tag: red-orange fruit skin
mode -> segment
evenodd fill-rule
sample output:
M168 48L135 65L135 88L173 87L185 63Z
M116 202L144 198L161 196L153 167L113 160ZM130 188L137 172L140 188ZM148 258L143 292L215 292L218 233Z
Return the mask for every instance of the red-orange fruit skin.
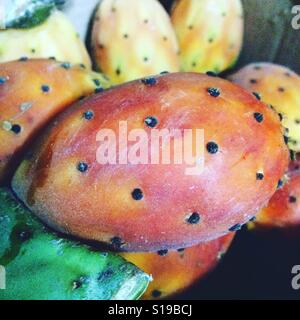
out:
M13 179L13 190L26 205L49 225L61 231L84 238L117 245L117 249L128 251L156 251L162 248L173 249L190 246L217 238L228 233L232 226L245 223L263 207L267 204L276 189L278 180L282 177L288 164L288 151L283 138L283 131L277 114L247 91L225 80L196 73L179 73L157 76L155 85L146 85L141 81L136 81L116 87L82 102L64 112L44 134L34 149L32 158L24 160ZM181 164L100 165L95 159L100 143L95 140L99 130L108 128L118 133L119 121L128 121L128 133L133 129L143 129L150 133L150 128L145 125L145 119L151 115L158 119L157 129L167 128L172 129L204 129L204 144L214 140L220 148L215 155L204 151L205 165L201 175L185 175L185 169L191 165ZM132 198L132 190L139 187L145 196L138 202ZM193 212L200 213L200 222L192 225L186 221ZM212 86L220 90L220 97L212 97L206 90ZM88 164L88 170L84 173L77 171L77 164L82 161ZM261 124L253 118L256 111L264 114L264 120ZM90 120L84 119L83 113L92 109L95 116ZM257 180L257 173L263 170L264 180Z
M0 84L0 185L8 182L15 168L15 164L23 153L27 148L41 128L57 114L69 105L76 101L81 96L93 93L96 87L93 80L98 79L107 88L107 82L102 75L88 71L79 66L71 66L65 65L68 69L64 68L61 63L49 59L25 60L23 61L15 61L0 64L0 76L4 83ZM13 125L20 125L20 132L16 133L9 128ZM43 92L42 86L49 86L49 92Z
M142 297L145 300L158 299L169 297L179 293L192 285L197 281L203 278L211 271L215 268L220 260L227 251L234 237L235 233L230 233L220 238L188 248L183 251L170 251L164 256L154 253L122 253L123 257L137 266L152 276L153 280Z
M300 90L300 76L285 66L271 63L258 62L256 63L252 63L247 65L229 77L230 80L248 90L260 93L262 101L273 106L277 112L281 114L283 127L284 126L289 129L289 147L293 150L300 151L300 98L299 94Z
M294 228L300 228L300 169L299 171L300 162L298 158L297 160L290 162L289 170L286 175L286 181L282 187L278 189L271 199L267 207L262 209L258 215L255 222L255 226L262 229L263 228L271 229L272 228L287 228L285 229Z

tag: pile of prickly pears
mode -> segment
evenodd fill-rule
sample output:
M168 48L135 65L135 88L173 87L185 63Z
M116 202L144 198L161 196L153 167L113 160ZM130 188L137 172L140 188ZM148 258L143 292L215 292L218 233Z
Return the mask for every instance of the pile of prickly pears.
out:
M235 69L247 30L244 20L248 0L182 0L168 1L168 12L158 0L119 0L83 1L88 6L95 4L87 37L87 48L64 12L64 1L44 0L16 1L12 8L8 8L0 38L0 265L6 274L6 282L0 285L0 299L44 300L157 299L173 296L187 289L203 278L217 266L240 229L246 232L274 229L300 231L300 162L298 153L300 149L300 76L286 66L268 62L253 61L239 70ZM67 5L77 11L80 0ZM242 246L238 235L234 241Z

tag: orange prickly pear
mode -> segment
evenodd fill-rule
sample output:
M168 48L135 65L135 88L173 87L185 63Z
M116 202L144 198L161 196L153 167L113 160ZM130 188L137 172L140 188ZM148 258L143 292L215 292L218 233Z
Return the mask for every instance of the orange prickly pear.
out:
M32 141L35 136L44 125L58 113L82 96L84 96L100 90L101 86L108 87L108 81L100 74L86 70L83 66L73 66L68 63L61 63L51 60L28 60L23 58L18 61L9 62L0 64L0 185L13 173L16 162Z
M173 73L135 81L112 88L83 101L62 113L41 137L31 152L31 156L24 160L13 179L13 189L20 199L37 215L54 228L80 237L104 242L124 251L154 251L187 247L217 238L238 229L268 203L287 167L289 154L284 137L284 132L277 114L248 91L221 78L194 73ZM130 160L133 152L150 154L152 159L160 159L162 154L176 150L172 141L181 139L186 128L193 130L200 129L204 131L204 139L189 139L183 144L190 150L204 150L190 161L148 161L142 158ZM152 143L151 135L171 131L176 128L175 140L166 141L157 148ZM120 121L126 124L128 134L143 133L140 144L138 138L130 138L120 130ZM203 170L191 175L186 172L200 162L204 160ZM107 138L111 149L107 157L106 142ZM114 135L106 138L105 133ZM128 155L127 162L124 155Z

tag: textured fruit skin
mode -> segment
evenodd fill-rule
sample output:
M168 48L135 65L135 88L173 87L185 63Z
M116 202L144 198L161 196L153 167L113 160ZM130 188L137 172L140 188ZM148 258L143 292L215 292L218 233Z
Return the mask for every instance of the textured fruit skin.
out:
M177 0L174 4L171 14L172 22L179 41L181 69L183 71L204 72L208 71L221 72L234 65L238 57L242 47L244 23L243 18L243 8L240 0Z
M289 170L286 175L286 181L282 187L280 187L272 197L267 207L262 209L257 216L255 222L250 226L255 226L261 228L292 228L300 226L300 162L299 157L298 159L290 163Z
M120 257L114 254L102 252L77 242L62 238L46 228L14 199L10 192L4 189L0 189L0 264L6 268L6 290L0 290L0 300L85 300L138 299L142 295L151 277L146 274L131 264L126 262Z
M87 68L91 68L91 61L84 44L78 36L73 26L67 17L61 11L53 11L49 18L42 24L30 29L8 29L0 32L0 62L4 62L16 60L22 57L35 58L45 58L54 57L59 61L67 61L74 64L84 64Z
M173 72L179 71L178 47L176 36L169 17L160 3L156 0L102 0L99 5L98 9L95 16L92 34L92 53L96 66L110 77L111 81L115 84L119 84L125 82L166 71Z
M152 299L165 298L178 293L187 288L203 277L215 267L228 249L234 237L235 233L231 233L209 242L200 244L196 246L184 249L184 251L170 251L164 256L162 256L157 253L125 253L121 254L125 259L131 262L152 276L153 280L148 287L142 298L147 300Z
M265 205L276 190L278 180L282 177L287 166L289 153L284 141L282 128L277 113L254 97L251 93L223 79L195 73L173 73L152 78L153 86L139 80L113 88L82 102L62 114L41 138L33 150L32 157L21 164L13 180L13 188L20 199L44 221L58 230L86 238L114 244L118 250L131 251L155 251L166 249L187 247L219 237L236 228L236 224L244 224ZM186 175L185 169L192 167L184 162L180 165L168 164L140 164L136 165L110 164L101 165L95 160L98 149L103 143L95 141L100 129L111 129L118 135L119 121L127 121L128 133L133 129L145 129L149 139L152 131L145 123L145 119L150 116L157 117L157 129L204 129L205 166L201 175ZM219 150L214 154L207 153L206 147L211 140L218 144ZM134 189L141 189L144 197L137 201L132 196ZM219 97L210 96L207 89L212 87L219 88ZM94 118L88 121L82 116L88 109L94 112ZM201 219L193 223L187 222L195 211ZM260 123L253 118L256 112L263 114L264 120ZM82 162L87 163L87 171L80 172L77 165ZM124 147L119 145L117 136L117 155L124 152ZM264 179L257 181L257 172L264 172ZM192 144L196 149L196 143L194 138ZM129 142L128 149L134 146ZM149 155L151 146L148 142ZM167 148L166 144L161 149Z
M289 129L289 147L296 151L300 151L300 99L299 95L300 89L300 76L286 67L270 63L254 63L246 66L230 77L230 80L249 90L257 92L261 94L262 99L265 103L270 104L275 108L277 112L281 113L283 117L283 125Z
M103 87L108 87L108 81L100 74L89 71L80 66L72 66L68 69L65 68L67 65L51 60L37 60L17 61L0 64L0 184L3 184L10 176L14 168L14 163L30 143L37 133L52 117L82 96L93 93L97 87L93 80L98 79Z

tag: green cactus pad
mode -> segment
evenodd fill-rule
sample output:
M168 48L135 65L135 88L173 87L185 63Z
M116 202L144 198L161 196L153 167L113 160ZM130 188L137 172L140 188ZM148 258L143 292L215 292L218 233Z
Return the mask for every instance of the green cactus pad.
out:
M0 189L0 264L6 268L6 290L0 290L0 300L95 300L124 299L137 299L144 293L150 280L149 276L117 255L110 253L96 251L90 247L71 240L64 239L50 231L32 216L30 212L17 202L8 190Z

